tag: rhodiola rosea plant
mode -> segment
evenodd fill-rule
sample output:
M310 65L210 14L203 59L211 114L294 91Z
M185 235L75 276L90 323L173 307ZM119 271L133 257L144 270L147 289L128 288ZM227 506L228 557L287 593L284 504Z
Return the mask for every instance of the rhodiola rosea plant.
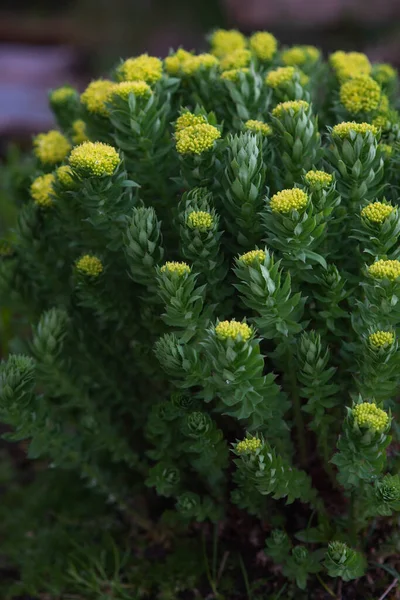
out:
M257 32L248 39L236 31L217 30L210 37L210 53L197 54L180 49L162 60L145 54L119 62L109 78L91 82L82 94L67 85L49 93L58 128L34 138L35 171L14 231L1 246L1 293L33 327L22 354L12 354L0 365L1 420L10 426L9 440L27 440L29 457L52 466L52 488L65 485L65 471L78 475L93 490L73 500L91 520L91 502L104 503L117 520L130 525L113 545L115 555L128 549L128 559L113 573L74 564L56 589L60 597L99 598L177 598L182 591L204 598L318 598L350 593L369 597L371 580L378 580L379 595L395 576L398 517L400 502L398 406L400 298L399 127L397 74L389 64L372 64L363 53L337 51L325 61L315 46L280 48L271 33ZM188 567L184 560L201 542L204 557ZM54 591L51 569L34 591ZM153 557L166 567L152 578L147 574ZM99 540L94 553L106 552Z

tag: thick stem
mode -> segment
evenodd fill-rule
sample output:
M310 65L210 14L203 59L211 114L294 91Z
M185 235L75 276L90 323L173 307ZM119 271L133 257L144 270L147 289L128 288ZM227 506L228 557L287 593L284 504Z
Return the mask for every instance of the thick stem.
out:
M298 390L298 385L296 375L295 363L292 349L289 344L288 347L287 376L290 394L292 401L293 413L300 456L300 464L303 466L307 465L308 454L304 422L301 406L301 401Z

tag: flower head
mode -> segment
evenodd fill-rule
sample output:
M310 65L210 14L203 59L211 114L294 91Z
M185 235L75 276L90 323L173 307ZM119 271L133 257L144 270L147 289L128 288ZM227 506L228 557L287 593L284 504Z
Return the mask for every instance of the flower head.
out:
M215 328L215 332L218 339L222 341L230 339L230 340L234 340L247 341L251 336L253 332L251 328L246 323L238 322L234 320L229 321L227 320L219 323Z
M36 136L33 141L34 152L37 158L45 165L55 165L63 161L71 149L71 145L65 136L60 132L56 130L52 130L46 133L42 133Z
M237 49L221 58L220 64L222 71L228 70L247 67L250 63L251 59L251 52L246 49Z
M332 184L333 180L333 175L320 170L309 170L305 176L305 180L311 189L316 190L323 189L328 187Z
M369 335L368 340L370 346L375 349L379 349L383 347L391 346L394 343L395 337L394 333L390 331L381 331L379 330Z
M270 61L276 53L278 44L276 38L270 33L264 31L260 31L254 33L249 40L249 44L251 49L257 58L261 61Z
M87 142L75 147L72 151L69 158L69 163L71 167L84 175L99 177L106 175L111 176L120 162L120 158L116 149L109 145L101 142Z
M394 207L389 204L385 204L378 201L370 204L363 208L361 212L361 216L371 222L380 224L384 222L387 217L394 211Z
M382 433L387 427L389 423L389 416L385 411L377 407L375 403L363 402L365 403L358 404L351 410L355 421L360 428L368 428L375 432Z
M88 112L99 116L106 117L110 114L106 105L110 101L115 83L109 80L101 80L92 81L81 95L81 101Z
M74 98L77 98L77 92L73 87L69 86L63 86L54 90L50 94L50 101L52 105L61 106L69 101Z
M293 101L288 101L279 103L272 111L272 115L277 118L281 118L285 113L291 113L296 114L302 111L308 111L310 107L309 103L303 100L295 100Z
M175 133L176 141L176 148L179 154L200 154L213 148L214 142L221 137L220 131L215 127L207 123L200 123L185 128Z
M246 129L252 132L256 133L260 133L264 136L268 136L272 134L273 131L270 125L259 120L247 120L244 125Z
M237 443L235 449L238 454L252 454L256 452L262 445L261 439L254 437L250 437L252 438L247 438Z
M134 58L129 58L120 65L117 70L117 75L120 80L125 81L144 81L149 84L155 84L162 76L162 62L159 58L151 56L147 54L143 54Z
M207 118L203 115L196 115L188 111L185 111L180 115L176 121L175 126L175 132L181 131L186 128L190 126L207 123Z
M81 274L89 277L96 278L102 273L103 269L103 265L101 261L98 257L91 255L87 254L78 259L75 265L76 270Z
M60 184L67 189L72 189L74 186L73 173L70 166L64 165L58 168L55 173L55 177Z
M189 59L194 56L190 53L183 49L178 49L175 53L169 56L164 59L164 64L166 71L169 75L179 75L183 64Z
M165 263L161 268L161 273L164 273L170 275L181 277L190 273L191 269L188 264L184 262L179 262L171 261Z
M246 48L247 43L245 36L236 30L228 30L220 29L215 31L211 37L211 53L218 57L221 57L236 50Z
M320 55L320 51L314 46L305 46L297 45L299 46L294 46L282 52L282 60L285 65L292 66L301 66L307 63L315 63L319 59Z
M48 207L55 203L54 202L53 195L54 195L53 184L55 179L53 174L46 174L36 178L31 185L30 190L31 196L36 204L42 207Z
M351 132L365 136L369 133L371 133L375 136L379 135L378 134L378 130L375 126L368 123L358 123L354 122L343 122L338 124L333 127L332 132L334 136L342 139L351 137Z
M213 228L214 221L213 217L210 213L203 211L194 211L189 214L187 220L187 225L192 229L196 229L203 232L208 231Z
M360 75L347 81L340 86L340 102L349 113L356 115L362 112L370 112L376 110L380 104L381 94L381 89L378 83L372 78L367 75Z
M72 122L72 132L71 136L74 144L77 145L89 140L86 131L86 124L83 120L79 119Z
M339 80L343 81L347 79L361 75L368 75L371 73L372 67L368 58L364 53L352 52L347 53L342 51L337 51L330 56L330 63L334 70Z
M230 81L235 82L239 81L240 75L241 73L245 74L250 73L250 69L248 68L242 68L240 69L232 69L225 71L224 70L221 74L221 79L227 80Z
M381 85L387 84L395 79L397 75L397 71L389 64L382 63L380 64L374 65L372 72L373 78Z
M270 201L270 205L272 212L284 214L296 209L298 211L306 207L308 200L307 194L302 190L298 188L294 188L290 189L286 189L279 192L272 197Z
M266 255L265 251L257 249L258 250L253 250L239 256L239 261L249 266L256 264L262 263L265 261Z
M132 81L123 81L117 84L113 88L113 95L126 100L128 99L130 94L132 94L136 97L142 98L146 98L151 97L152 91L149 85L145 81L136 80Z
M400 277L400 261L396 260L384 260L382 259L375 262L368 267L368 271L371 276L377 279L387 279L391 281L394 281Z
M388 144L381 143L380 142L379 147L383 153L387 156L389 156L392 154L393 150L393 146L392 146Z
M294 81L296 74L298 77L301 85L306 85L310 79L305 74L296 67L292 66L287 66L285 67L279 67L267 73L265 80L266 84L274 89L286 84L290 83Z
M207 53L203 53L198 55L194 55L190 54L186 59L181 62L180 66L180 70L182 74L188 76L192 76L200 70L203 69L210 69L219 65L219 61L217 57L211 54Z

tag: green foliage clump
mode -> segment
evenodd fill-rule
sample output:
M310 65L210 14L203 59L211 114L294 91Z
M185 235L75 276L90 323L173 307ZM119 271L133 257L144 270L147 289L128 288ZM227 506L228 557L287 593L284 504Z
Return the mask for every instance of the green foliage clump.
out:
M324 576L347 582L363 577L372 546L370 524L385 516L389 527L400 509L398 403L400 356L398 346L400 316L399 207L400 117L396 110L397 74L386 65L372 65L364 54L335 52L326 63L311 45L280 49L273 35L260 31L248 40L238 32L218 30L210 36L211 52L198 55L181 49L162 60L145 55L123 61L106 80L93 81L81 95L68 85L49 94L59 129L35 137L30 179L19 201L18 221L0 257L0 297L31 324L31 334L11 342L16 350L0 365L0 417L10 428L7 439L25 444L54 494L39 498L36 508L57 514L55 526L38 525L47 542L33 536L24 552L10 546L9 555L20 570L22 592L84 598L175 598L186 589L199 597L232 598L275 593L279 582L289 598L311 597L320 584L332 595ZM278 565L273 583L255 565L260 556ZM42 542L55 562L31 556ZM70 507L62 496L65 486L71 494Z

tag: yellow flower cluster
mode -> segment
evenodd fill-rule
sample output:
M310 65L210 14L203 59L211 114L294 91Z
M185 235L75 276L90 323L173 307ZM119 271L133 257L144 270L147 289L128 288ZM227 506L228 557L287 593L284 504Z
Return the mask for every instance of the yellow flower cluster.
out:
M69 86L63 86L54 90L50 94L50 102L55 105L62 105L70 100L75 97L77 93L75 89Z
M203 115L196 115L188 111L186 111L180 115L176 121L175 126L175 132L181 131L186 128L190 126L207 123L207 118Z
M299 46L294 46L282 52L281 58L284 64L290 66L301 66L307 63L315 63L319 59L320 55L320 51L314 46L309 46L297 45Z
M333 175L320 170L311 170L306 173L305 178L306 181L309 186L314 189L322 189L327 187L331 185L333 181Z
M384 152L387 156L389 156L391 155L393 151L393 147L392 146L388 144L381 143L380 142L379 147L383 153Z
M148 98L153 93L150 87L145 81L135 80L133 81L123 81L119 83L114 85L112 92L113 96L116 96L125 100L128 100L130 94L140 98Z
M86 125L84 121L79 119L72 122L72 132L71 136L72 140L75 145L88 141L88 137L86 131Z
M211 149L217 139L221 137L220 131L215 127L207 123L201 123L186 127L175 134L177 151L181 154L200 154Z
M162 70L163 66L162 62L159 58L151 56L147 54L143 54L134 58L129 58L120 65L117 70L117 76L120 80L127 81L145 81L146 83L153 84L157 82L162 76Z
M260 31L254 33L249 40L249 44L251 49L257 58L261 61L270 61L276 53L278 44L277 39L270 33L264 31Z
M169 275L177 275L179 278L191 272L191 269L187 263L181 262L169 261L164 264L161 268L161 273L165 273Z
M187 224L190 228L205 232L213 228L214 220L211 214L207 212L203 211L195 211L188 214Z
M376 137L378 133L378 128L368 123L358 123L354 122L343 122L338 124L333 127L332 133L333 135L342 139L349 137L351 132L355 132L357 134L366 135L371 132Z
M251 59L251 52L246 49L237 49L221 58L220 65L222 71L230 70L235 69L247 67L250 63Z
M239 80L239 77L240 73L246 74L250 72L250 68L243 68L241 69L233 69L225 71L221 73L221 78L230 81L235 82Z
M36 136L33 141L34 152L37 158L45 165L55 165L63 161L71 149L71 145L65 136L60 132L56 130L52 130L46 133L42 133Z
M248 341L252 334L252 329L245 323L238 322L234 320L229 321L227 320L221 322L215 327L215 331L216 335L219 339L223 341L228 339L235 340L240 337L241 341Z
M286 189L279 192L271 198L270 205L272 212L284 214L296 209L298 211L306 207L308 200L307 194L302 190L298 188L293 188L291 189Z
M368 58L364 53L352 52L347 53L342 51L337 51L331 55L329 61L337 76L340 81L344 81L344 80L361 75L368 75L371 73L372 67Z
M255 133L260 133L264 136L268 136L272 134L272 130L271 126L264 122L259 120L247 120L244 125L246 129Z
M222 57L236 50L246 48L247 44L245 36L236 30L226 30L220 29L215 31L211 37L211 53L218 57Z
M87 142L75 147L72 151L69 158L69 163L72 168L85 175L94 176L99 177L105 175L111 176L120 162L120 158L116 149L109 145L101 142Z
M297 114L302 110L307 111L310 107L309 103L303 100L296 100L292 101L288 101L279 103L272 111L272 115L277 118L281 118L284 113L292 112L293 114Z
M183 66L184 62L193 57L191 53L183 49L179 49L174 53L164 59L164 64L166 72L170 75L179 75Z
M390 82L396 78L397 74L396 70L389 64L382 63L377 65L374 65L373 70L373 76L376 81L380 84L386 84Z
M240 454L251 453L255 453L257 449L259 449L262 445L262 441L258 438L252 437L254 438L247 438L241 441L236 444L236 451Z
M284 67L279 67L276 69L271 71L266 75L265 82L267 85L275 89L283 85L293 82L296 75L300 76L299 77L299 81L301 85L305 85L308 83L309 79L304 73L295 67L291 66Z
M349 113L355 115L361 112L370 112L376 110L380 104L381 94L381 89L378 83L371 77L367 75L363 75L350 79L341 85L340 90L340 102Z
M378 349L383 347L393 345L395 337L393 332L387 331L377 331L369 335L368 340L371 347Z
M352 411L355 421L359 427L363 427L368 428L376 432L381 433L387 428L389 421L389 415L383 410L378 408L375 403L364 402L355 406Z
M53 174L46 174L36 178L32 183L30 188L30 192L31 196L36 204L42 207L48 207L55 203L54 202L53 195L54 195L53 184L55 179Z
M258 250L253 250L246 253L240 256L239 257L239 261L249 266L250 266L255 263L260 263L265 261L266 256L265 251L257 249Z
M103 269L103 265L101 261L98 257L91 255L84 255L75 263L75 267L78 272L84 275L92 277L98 277L102 273Z
M107 117L109 113L106 103L110 101L115 83L109 80L98 80L92 81L81 95L81 101L87 110L89 112L98 116Z
M396 260L384 260L382 259L375 262L368 267L368 271L371 276L377 279L389 279L390 281L394 281L400 277L400 261Z
M377 223L381 224L393 211L394 207L389 204L385 204L378 201L370 204L363 208L361 212L361 216L365 218L369 221L373 223Z
M185 60L181 62L180 68L181 74L188 76L192 76L201 69L210 69L219 66L219 61L214 55L207 53L201 53L203 54L195 55L190 54Z
M56 169L55 176L59 183L65 188L70 189L74 187L73 173L69 165L64 165Z
M390 127L390 122L388 116L385 114L378 114L372 121L373 127L374 125L377 129L384 130Z

